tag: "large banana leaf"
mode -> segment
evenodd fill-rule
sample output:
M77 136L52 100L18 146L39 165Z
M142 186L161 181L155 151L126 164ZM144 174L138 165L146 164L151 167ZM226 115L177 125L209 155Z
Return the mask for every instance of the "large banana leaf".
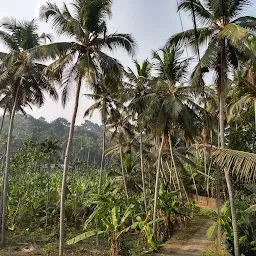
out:
M66 242L69 245L74 244L80 241L84 240L93 236L100 235L98 234L102 234L106 231L102 231L94 230L93 231L89 231L81 234L71 239Z

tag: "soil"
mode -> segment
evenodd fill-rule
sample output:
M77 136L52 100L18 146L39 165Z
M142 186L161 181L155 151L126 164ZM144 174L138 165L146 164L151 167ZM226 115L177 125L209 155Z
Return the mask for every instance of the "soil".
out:
M199 256L203 254L214 242L213 240L207 240L206 233L208 229L213 223L211 220L205 219L199 216L192 220L188 227L183 228L174 235L168 242L163 245L158 253L154 254L154 256Z
M13 246L12 246L8 248L4 251L0 251L0 256L47 256L58 255L58 251L57 250L53 250L50 254L44 253L40 247L36 245L30 244L25 245ZM104 249L98 249L94 247L85 246L87 247L79 248L74 248L70 247L65 249L65 256L84 256L88 255L93 256L105 256Z

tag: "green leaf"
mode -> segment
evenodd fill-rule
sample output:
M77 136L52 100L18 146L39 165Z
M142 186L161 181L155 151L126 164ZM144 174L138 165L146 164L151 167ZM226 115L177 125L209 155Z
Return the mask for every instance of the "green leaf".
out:
M153 220L147 223L147 225L152 225L152 224L157 222L164 221L165 218L159 218L154 220Z
M135 206L136 205L131 204L131 206L130 204L123 216L121 220L121 224L125 222L126 222L127 219L133 211L133 210Z
M206 235L209 240L211 237L212 237L217 226L217 222L214 222L212 226L208 229Z
M115 229L118 227L118 215L117 217L118 213L118 210L116 206L112 209L111 213L112 219L112 223Z
M96 216L98 215L99 211L99 209L96 209L88 218L85 222L84 227L84 231L86 229L88 225L95 217Z
M84 240L93 236L100 235L98 234L102 234L106 231L99 231L95 230L93 231L89 231L81 234L71 239L66 242L69 245L74 244L80 241Z

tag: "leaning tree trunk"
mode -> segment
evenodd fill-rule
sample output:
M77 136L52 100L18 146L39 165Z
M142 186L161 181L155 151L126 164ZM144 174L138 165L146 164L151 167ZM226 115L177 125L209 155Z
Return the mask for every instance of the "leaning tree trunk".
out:
M105 151L106 135L106 122L104 121L103 127L103 131L102 146L102 150L101 163L100 170L99 181L98 194L101 194L102 180L102 176L104 165L105 155Z
M119 146L120 161L122 174L123 179L123 183L126 196L127 200L129 197L127 188L127 184L126 180L124 167L123 160L123 153L122 144L120 141Z
M159 150L157 162L156 178L155 185L154 202L153 216L153 220L156 220L157 216L157 210L158 196L159 184L159 180L161 164L161 160L162 152L164 144L164 136L163 134L161 144ZM153 234L156 239L156 222L154 222L153 225Z
M79 102L79 98L81 86L81 77L78 82L76 93L75 102L72 119L70 126L69 135L65 153L64 162L63 174L62 183L61 197L60 206L60 227L59 248L59 256L63 256L64 244L64 227L65 207L66 187L69 163L69 159L70 155L72 141L74 132L74 128L76 119Z
M183 183L182 180L179 179L179 175L176 165L174 157L172 144L171 139L170 133L168 136L169 141L169 145L170 153L174 169L175 172L177 177L177 181L179 188L180 192L181 190L181 186L182 185L183 190L186 197L187 201L189 201L188 195L185 188ZM180 186L180 182L181 184ZM181 196L182 198L182 195Z
M19 93L21 84L19 84L16 90L16 92L12 110L10 118L7 143L6 148L6 160L4 173L3 180L2 199L2 228L1 239L3 248L6 244L6 234L7 214L7 202L8 182L9 169L10 161L11 148L12 140L13 126L15 114L17 106ZM22 82L23 81L19 82L22 83Z
M142 182L143 194L144 202L145 212L147 215L147 204L146 191L145 182L144 167L143 150L142 133L141 129L140 132L140 156L141 172Z

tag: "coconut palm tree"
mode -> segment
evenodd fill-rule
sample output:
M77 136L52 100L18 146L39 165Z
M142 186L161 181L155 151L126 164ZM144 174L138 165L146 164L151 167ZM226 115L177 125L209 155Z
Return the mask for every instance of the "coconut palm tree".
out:
M125 192L126 198L129 199L129 196L127 187L126 174L124 166L124 153L129 153L131 150L133 142L134 136L134 127L131 123L131 115L127 110L126 108L122 108L116 109L116 108L112 110L111 115L109 120L110 126L110 127L114 129L112 136L112 139L116 137L118 140L118 144L114 148L110 149L108 153L112 152L117 150L119 152L121 169L122 173L124 190ZM124 148L125 148L125 152L124 152Z
M233 83L234 87L232 93L233 98L231 102L232 104L229 110L229 119L236 119L239 115L242 109L246 108L253 101L254 106L255 118L255 132L256 130L256 65L253 60L246 58L248 59L243 60L242 65L242 69L237 71L235 74ZM256 37L252 35L248 40L247 44L252 53L256 57Z
M57 94L55 90L51 85L46 77L42 73L46 66L36 62L36 59L30 54L29 50L40 45L41 37L37 34L38 27L35 20L29 21L19 22L14 19L6 19L1 22L0 38L3 43L7 46L9 51L7 53L3 52L0 53L0 90L4 89L3 93L7 92L2 100L6 102L6 106L11 108L10 120L6 150L6 161L4 173L2 212L2 244L5 245L6 239L6 217L7 195L8 177L12 139L13 123L16 111L21 110L24 105L31 104L36 104L40 107L44 102L44 92L49 93L55 99L57 99Z
M102 140L102 155L101 159L100 172L98 192L100 195L102 184L102 174L104 166L105 155L106 145L106 131L108 118L109 118L112 111L119 105L119 101L120 93L119 87L122 83L120 81L119 77L112 77L109 75L105 76L101 75L96 81L97 85L93 86L96 90L94 94L86 94L85 96L92 99L96 102L89 107L86 111L84 115L85 117L89 115L91 116L94 112L96 110L100 111L101 115L102 125L103 123Z
M249 58L250 51L246 45L245 42L249 34L249 30L255 31L256 18L248 16L240 16L243 9L250 4L250 0L232 1L215 0L215 1L208 0L203 3L199 0L183 0L179 5L178 9L186 11L194 17L194 23L196 20L205 27L192 29L174 35L169 39L167 44L171 45L183 42L194 47L197 51L199 46L207 44L207 48L205 52L193 73L194 82L198 83L203 73L211 69L215 71L217 75L217 83L219 99L220 121L220 143L222 147L225 147L225 116L224 112L225 104L225 99L227 91L227 80L229 68L230 67L238 68L240 55L247 55ZM233 220L233 226L235 245L235 256L239 255L237 228L237 224ZM234 220L236 219L234 203L231 202L232 215ZM228 178L227 183L231 183L231 178L229 172L225 175ZM229 191L231 197L232 191Z
M133 88L133 96L129 106L133 111L134 119L135 119L142 114L146 106L143 102L143 96L146 91L145 91L152 77L151 78L152 65L148 60L144 60L141 65L136 61L134 61L134 62L136 69L136 73L134 73L130 67L128 71L126 74ZM141 172L143 192L145 212L147 215L147 202L145 182L144 166L143 151L143 122L139 122L137 119L137 123L139 127L140 139L140 156ZM142 121L144 120L139 120Z
M172 160L173 168L177 171L176 163L174 159L173 150L173 146L171 142L171 135L174 135L175 131L183 131L180 135L188 140L193 140L197 130L195 125L199 125L200 116L203 111L200 107L193 102L191 96L191 87L183 86L182 83L186 81L189 60L182 58L183 51L177 46L162 49L158 52L153 52L153 56L154 66L158 76L155 80L155 84L147 93L144 97L147 99L147 107L141 115L149 125L148 125L155 138L161 137L157 146L159 151L157 163L155 190L153 219L156 219L157 211L157 205L159 182L159 176L161 165L162 152L164 148L168 148ZM154 226L154 234L155 230L156 226Z
M199 45L199 46L207 44L207 48L200 61L193 73L194 82L197 82L201 75L209 69L213 69L217 74L217 85L219 94L220 108L220 122L221 144L224 148L224 130L225 126L224 107L224 103L227 90L227 83L228 67L230 66L235 68L238 67L240 54L243 54L249 57L250 51L245 42L249 35L249 30L255 31L256 18L248 16L239 16L244 7L250 4L250 0L236 1L226 1L218 0L212 1L208 0L203 3L198 0L183 0L179 5L179 10L183 10L192 15L194 14L199 23L206 26L196 29L196 34L194 29L189 30L173 35L168 41L167 45L175 45L179 43L190 45L195 48Z
M67 35L72 38L72 42L62 42L44 46L36 49L35 54L44 57L55 57L59 55L59 57L49 68L50 72L61 76L63 83L63 102L65 102L69 94L72 78L77 83L74 109L70 127L69 136L66 148L64 164L60 210L60 238L59 255L63 256L64 236L64 216L66 183L68 171L68 165L70 152L79 100L80 91L83 80L85 80L91 84L97 84L91 81L95 81L98 73L104 74L121 72L121 67L117 60L109 56L101 50L105 49L112 50L117 48L121 48L126 50L130 54L134 54L135 45L134 40L131 35L118 33L110 34L107 33L107 20L111 13L112 0L75 0L72 5L72 13L65 3L60 9L56 4L48 2L40 8L40 19L47 21L51 21L52 26L58 34Z

